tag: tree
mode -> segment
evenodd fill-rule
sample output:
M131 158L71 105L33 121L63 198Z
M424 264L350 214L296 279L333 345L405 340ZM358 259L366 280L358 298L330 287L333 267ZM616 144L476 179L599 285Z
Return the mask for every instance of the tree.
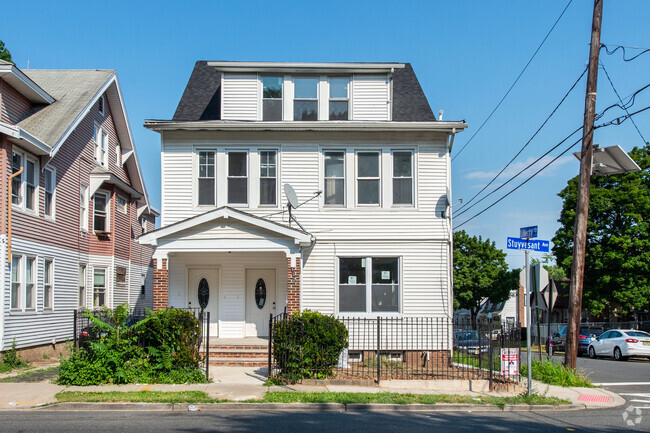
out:
M549 278L558 281L567 278L567 275L564 269L556 264L550 264L554 261L554 257L550 254L544 254L541 260L536 258L531 259L531 264L542 264L543 267L548 273Z
M629 318L634 311L647 310L650 306L650 223L648 219L650 212L650 148L647 143L643 148L635 148L629 154L643 170L620 175L592 176L590 198L583 292L583 305L594 315L609 313L616 309ZM564 201L559 221L561 225L553 239L553 252L559 265L568 273L571 269L578 176L568 181L567 186L558 194Z
M12 58L12 57L9 51L5 46L4 42L0 39L0 59L13 63Z
M513 290L518 289L518 271L509 271L505 259L506 254L495 246L495 243L487 239L483 241L481 237L469 236L464 230L454 232L454 307L468 309L473 323L483 301L487 298L493 303L505 301Z

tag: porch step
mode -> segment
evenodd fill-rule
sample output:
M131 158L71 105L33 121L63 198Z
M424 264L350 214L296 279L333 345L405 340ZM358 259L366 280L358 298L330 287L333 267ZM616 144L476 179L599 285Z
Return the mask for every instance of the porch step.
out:
M211 357L209 361L210 366L235 366L258 367L264 367L268 365L267 361L263 359L259 358L239 358L223 357L213 358Z
M264 348L248 349L242 349L238 348L228 349L210 348L210 358L247 358L266 359L268 356L268 349Z

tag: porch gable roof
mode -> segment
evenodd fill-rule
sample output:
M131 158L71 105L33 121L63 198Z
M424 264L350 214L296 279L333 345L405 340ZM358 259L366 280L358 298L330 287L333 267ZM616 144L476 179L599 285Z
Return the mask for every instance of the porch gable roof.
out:
M142 235L138 239L138 243L148 245L157 246L159 239L193 228L206 223L220 219L232 219L290 238L294 239L295 244L310 244L312 241L312 236L307 232L264 219L230 207L224 206L155 230Z

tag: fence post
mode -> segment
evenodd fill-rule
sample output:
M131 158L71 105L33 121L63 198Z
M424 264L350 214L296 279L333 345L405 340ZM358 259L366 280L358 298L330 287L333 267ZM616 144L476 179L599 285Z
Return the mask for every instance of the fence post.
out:
M267 374L267 378L271 379L272 369L272 352L273 328L273 315L274 314L270 313L269 323L268 342L268 357Z
M380 382L381 374L381 357L380 359L381 353L381 317L377 317L377 353L376 357L377 363L377 384L381 383Z
M489 317L489 338L488 342L489 346L489 367L490 371L489 376L489 389L492 390L493 388L493 355L492 332L492 319L493 318Z
M78 349L78 339L77 324L77 320L78 310L76 309L74 310L73 311L74 323L73 327L74 343L73 347L77 349Z
M209 380L210 350L210 313L208 310L207 315L207 324L203 325L206 326L206 342L205 346L206 354L206 380L210 381Z
M476 323L478 342L478 363L479 373L482 369L482 355L481 334L481 324L480 320L477 319Z

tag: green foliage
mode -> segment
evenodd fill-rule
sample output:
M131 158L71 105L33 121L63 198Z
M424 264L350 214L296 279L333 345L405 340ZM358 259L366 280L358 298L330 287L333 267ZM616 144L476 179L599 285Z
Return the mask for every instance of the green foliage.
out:
M280 369L280 376L284 379L293 381L303 378L323 378L332 375L333 366L337 365L339 356L342 350L348 346L348 332L344 324L333 317L306 310L301 313L297 313L283 321L276 322L273 331L273 355Z
M11 54L7 48L6 48L4 43L1 39L0 42L0 59L13 63Z
M505 301L509 296L511 291L516 290L518 286L519 270L509 271L505 260L506 253L495 247L495 243L488 239L483 241L481 236L470 236L463 230L454 232L454 308L461 308L470 310L472 317L476 316L483 300L487 298L493 303Z
M592 387L593 385L589 379L579 372L566 366L549 361L533 361L531 365L531 378L547 384L565 387ZM522 376L527 376L527 365L522 363L520 370Z
M198 345L200 338L200 322L189 311L170 309L154 313L149 310L147 318L128 326L129 310L125 304L112 311L104 309L104 321L90 312L84 313L90 320L101 336L96 340L89 342L87 347L74 351L70 357L61 361L58 383L65 385L95 385L107 383L121 384L138 382L151 383L166 383L205 382L204 373L198 369L200 361Z
M20 355L16 348L16 343L15 338L12 343L11 349L7 350L3 355L2 359L2 363L0 365L0 372L4 372L12 370L18 368L26 367L28 364L24 362L20 359Z
M544 254L542 260L534 257L531 261L532 265L538 264L542 264L543 268L548 272L549 279L552 279L558 281L567 278L567 274L563 268L555 264L555 260L551 253L547 253L549 254Z
M118 391L100 392L65 391L55 394L58 403L69 402L135 402L158 403L213 403L214 399L210 398L204 391L134 391L122 392Z
M587 231L583 297L585 307L593 314L610 313L616 308L625 316L631 316L632 312L647 310L650 305L650 219L650 146L633 149L629 154L643 170L627 174L591 177L590 202ZM577 175L558 195L564 200L559 220L560 226L553 239L553 252L558 263L568 275L571 270L578 181Z

